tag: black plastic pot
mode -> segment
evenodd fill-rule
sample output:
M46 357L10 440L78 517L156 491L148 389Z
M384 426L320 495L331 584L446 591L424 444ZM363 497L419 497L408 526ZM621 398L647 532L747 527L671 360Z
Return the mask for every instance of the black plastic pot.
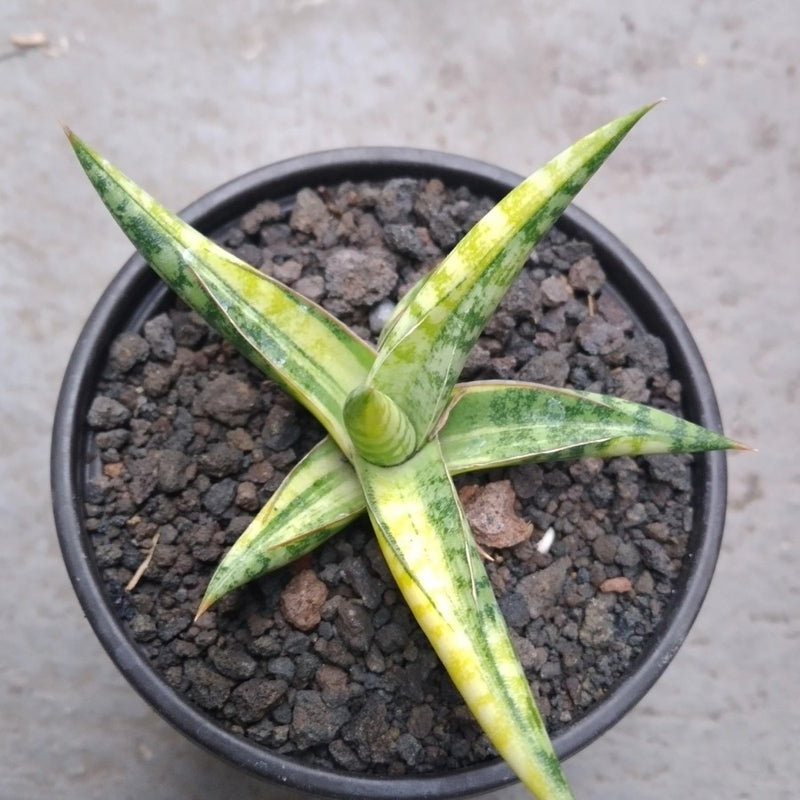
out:
M84 481L90 476L88 410L112 340L124 329L137 329L167 298L168 292L138 254L127 261L100 299L81 334L66 371L56 413L52 447L52 487L55 518L62 551L73 586L94 631L122 673L162 716L193 740L245 770L283 786L283 792L346 798L452 798L481 793L516 780L502 761L462 771L418 777L377 778L322 770L273 753L223 729L167 684L144 657L107 599L83 519ZM337 183L346 180L381 180L402 176L436 178L451 186L465 185L478 194L498 199L521 180L519 176L474 160L422 150L385 148L359 148L311 154L262 168L225 184L189 206L181 216L201 231L215 235L263 199L286 203L302 187ZM700 608L714 570L723 531L726 497L726 462L722 452L696 456L694 522L676 595L662 622L633 667L602 702L554 737L555 749L562 759L574 754L614 724L641 699L670 662L686 636ZM565 232L592 243L607 275L607 287L642 326L667 344L673 374L682 384L686 417L710 428L720 430L720 419L710 378L687 327L663 290L632 253L601 225L575 207L569 207L557 225Z

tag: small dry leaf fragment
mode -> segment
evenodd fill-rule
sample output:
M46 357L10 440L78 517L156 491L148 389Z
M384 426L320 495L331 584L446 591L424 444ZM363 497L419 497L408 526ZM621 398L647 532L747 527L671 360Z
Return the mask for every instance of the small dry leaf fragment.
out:
M469 523L473 531L477 543L486 547L501 548L511 547L524 541L532 535L533 525L519 516L515 509L516 496L510 481L504 480L487 484L484 486L468 485L459 490L459 497L465 509Z
M151 545L143 561L139 566L133 576L125 587L125 591L130 592L134 589L149 566L159 540L159 535L157 532L154 537Z
M23 49L41 47L47 45L49 41L47 35L40 31L34 31L36 32L21 34L13 34L10 39L12 44L17 47Z
M112 479L120 476L124 471L124 464L121 462L112 462L103 465L103 472L105 476Z
M632 586L631 581L626 577L620 576L606 579L599 586L600 591L604 593L615 593L620 594L632 591Z

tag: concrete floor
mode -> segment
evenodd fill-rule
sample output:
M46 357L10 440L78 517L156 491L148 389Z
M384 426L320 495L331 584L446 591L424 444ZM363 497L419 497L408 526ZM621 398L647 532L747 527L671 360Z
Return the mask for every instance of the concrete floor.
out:
M798 682L800 580L796 523L800 509L798 442L800 247L800 4L782 1L542 2L286 0L200 4L188 0L136 2L4 0L0 13L0 249L0 324L5 374L0 411L1 497L4 534L0 557L0 607L11 626L0 651L0 798L169 799L272 798L269 790L209 756L174 732L141 701L108 660L83 618L62 566L50 510L48 471L49 434L56 395L72 345L93 303L131 250L80 173L57 124L66 121L169 206L177 208L230 177L293 154L347 145L394 144L447 149L526 173L574 139L611 117L664 94L670 101L648 117L581 196L579 204L621 235L664 285L690 324L714 378L727 432L761 451L730 458L730 504L725 543L711 592L690 637L657 687L617 727L565 765L578 799L651 800L674 797L795 798L800 774ZM37 32L48 37L45 45L20 51L10 37ZM527 794L516 786L493 794L494 800L520 800Z

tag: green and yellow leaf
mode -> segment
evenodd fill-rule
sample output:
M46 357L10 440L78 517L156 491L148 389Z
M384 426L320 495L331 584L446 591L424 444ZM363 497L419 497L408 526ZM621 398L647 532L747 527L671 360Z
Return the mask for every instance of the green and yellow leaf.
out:
M213 574L197 612L197 617L229 592L268 572L283 566L313 550L365 510L363 492L354 470L331 438L326 437L307 454L293 469L228 552Z
M343 413L343 419L356 452L371 462L386 466L400 463L412 454L416 448L416 434L410 422L392 399L370 386L361 386L352 392L346 401Z
M337 320L315 304L243 262L222 262L216 259L202 259L192 264L191 268L209 295L246 342L266 359L287 390L311 411L349 458L353 448L343 420L343 410L348 396L361 385L367 368L374 358L374 351Z
M381 468L357 457L355 463L381 550L408 605L464 699L490 741L523 783L540 798L568 800L572 798L514 648L438 444L434 439L401 465Z
M362 383L374 359L374 350L346 327L314 303L238 259L167 210L71 132L67 135L84 170L118 224L157 274L184 300L258 367L278 380L320 421L346 453L351 446L342 421L342 408L349 393Z
M430 275L414 288L411 299L403 302L401 311L391 319L366 383L393 400L415 428L418 448L425 441L444 410L471 347L526 260L533 247L636 122L652 107L647 106L604 126L575 143L515 188L478 222Z
M487 381L456 385L451 405L439 435L448 470L453 474L531 461L565 460L586 457L630 456L731 449L742 449L743 446L720 434L661 410L611 396L523 382Z

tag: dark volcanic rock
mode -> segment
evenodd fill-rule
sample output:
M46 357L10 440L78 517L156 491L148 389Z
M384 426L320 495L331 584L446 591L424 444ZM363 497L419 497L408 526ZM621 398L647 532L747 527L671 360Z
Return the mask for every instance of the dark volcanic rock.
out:
M201 394L199 400L201 408L210 416L219 421L234 427L244 425L257 406L258 398L256 390L246 382L230 375L221 375L208 384Z
M300 749L306 749L315 745L324 744L333 740L341 727L349 718L349 712L342 707L332 707L327 705L316 691L303 690L296 693L291 726L291 733L295 742Z

